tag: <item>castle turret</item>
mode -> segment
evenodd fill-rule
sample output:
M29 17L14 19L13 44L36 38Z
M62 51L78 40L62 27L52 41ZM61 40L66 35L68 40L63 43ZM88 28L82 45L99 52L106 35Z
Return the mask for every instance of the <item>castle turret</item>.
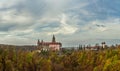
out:
M40 43L39 38L37 43L38 47Z

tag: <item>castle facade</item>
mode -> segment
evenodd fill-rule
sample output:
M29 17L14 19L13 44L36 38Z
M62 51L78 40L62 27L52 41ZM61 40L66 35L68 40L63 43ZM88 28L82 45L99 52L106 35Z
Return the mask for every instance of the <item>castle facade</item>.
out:
M58 42L56 42L56 39L54 35L53 34L52 41L50 42L44 42L42 39L41 41L39 40L38 39L37 46L39 50L47 51L51 50L52 51L59 51L62 46L62 43Z

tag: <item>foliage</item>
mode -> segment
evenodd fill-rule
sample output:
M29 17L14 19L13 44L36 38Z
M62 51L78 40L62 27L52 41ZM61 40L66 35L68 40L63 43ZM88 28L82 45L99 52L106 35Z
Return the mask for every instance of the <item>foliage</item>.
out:
M8 49L1 49L0 47L0 71L120 71L120 51L119 47L115 49L109 49L97 51L83 51L85 50L72 51L54 52L48 51L50 52L43 52L39 53L32 51L33 52L29 51L16 50L12 48Z

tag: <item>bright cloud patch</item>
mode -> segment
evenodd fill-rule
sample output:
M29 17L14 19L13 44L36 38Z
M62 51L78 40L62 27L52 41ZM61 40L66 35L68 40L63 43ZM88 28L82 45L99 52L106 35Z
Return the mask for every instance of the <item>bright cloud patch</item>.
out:
M60 16L60 19L59 22L60 22L60 26L56 28L55 28L56 30L55 32L50 32L48 34L64 34L64 35L67 35L67 34L74 34L78 30L78 27L76 26L76 23L73 24L72 22L73 22L74 20L71 20L72 21L70 24L69 21L70 21L70 18L67 17L65 14L62 14L62 16ZM71 24L72 23L72 24Z

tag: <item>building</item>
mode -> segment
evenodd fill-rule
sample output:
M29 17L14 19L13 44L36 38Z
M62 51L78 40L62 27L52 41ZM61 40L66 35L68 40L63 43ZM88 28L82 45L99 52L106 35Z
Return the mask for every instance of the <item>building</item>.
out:
M104 42L100 43L102 44L102 48L105 48L106 47L106 43Z
M99 46L99 44L94 45L96 46L89 46L85 47L84 45L85 50L101 50L107 48L107 46L105 42L100 43L103 45L101 46Z
M54 35L53 34L52 41L50 42L44 42L43 40L39 41L38 39L37 46L39 50L47 51L51 50L52 51L59 51L62 46L63 45L59 42L56 42L56 39Z
M100 49L100 46L91 46L89 47L85 47L85 50L91 50L96 51Z

